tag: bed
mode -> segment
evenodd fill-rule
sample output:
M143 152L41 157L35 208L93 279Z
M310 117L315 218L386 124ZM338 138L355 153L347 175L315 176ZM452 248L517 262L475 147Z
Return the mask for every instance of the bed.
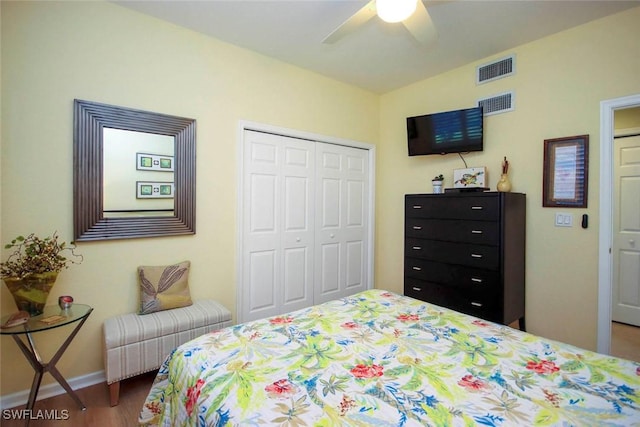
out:
M161 367L139 415L139 424L145 426L199 425L204 426L258 426L271 425L294 426L468 426L581 425L619 426L640 425L640 363L600 354L543 338L384 290L369 290L354 295L276 317L237 325L204 335L175 349Z

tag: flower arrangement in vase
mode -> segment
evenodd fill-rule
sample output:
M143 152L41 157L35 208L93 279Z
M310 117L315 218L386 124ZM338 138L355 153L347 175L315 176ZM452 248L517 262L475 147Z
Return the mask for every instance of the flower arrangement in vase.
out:
M19 236L3 247L7 249L15 249L5 262L0 263L0 275L11 293L19 310L27 311L32 317L42 313L49 293L57 278L58 273L73 264L80 264L83 260L83 256L75 253L76 246L72 243L68 245L64 242L59 242L57 232L42 239L33 233L25 237ZM74 258L67 258L67 253Z

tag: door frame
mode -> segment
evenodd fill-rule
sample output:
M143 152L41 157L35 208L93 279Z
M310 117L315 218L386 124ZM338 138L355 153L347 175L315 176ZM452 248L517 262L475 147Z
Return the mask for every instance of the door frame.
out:
M329 136L244 120L239 120L237 138L237 168L238 172L237 181L237 206L236 221L237 225L236 278L236 313L237 323L243 323L245 319L241 318L244 299L241 285L244 281L242 265L244 218L243 190L244 186L244 155L245 131L255 131L300 139L363 149L368 151L369 173L368 177L369 181L368 225L367 234L369 245L366 256L368 267L366 289L372 289L374 284L374 252L375 242L374 238L375 222L375 168L376 148L373 144Z
M613 256L611 252L613 233L613 198L611 190L614 184L613 179L613 145L615 133L614 122L614 114L615 110L630 108L640 106L640 94L608 100L600 102L600 190L599 251L598 297L597 352L610 354L611 340L613 274Z

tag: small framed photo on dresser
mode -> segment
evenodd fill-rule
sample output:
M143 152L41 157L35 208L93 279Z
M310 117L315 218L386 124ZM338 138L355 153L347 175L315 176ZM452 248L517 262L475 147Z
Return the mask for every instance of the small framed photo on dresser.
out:
M471 167L473 168L458 169L454 169L454 188L485 188L486 167Z

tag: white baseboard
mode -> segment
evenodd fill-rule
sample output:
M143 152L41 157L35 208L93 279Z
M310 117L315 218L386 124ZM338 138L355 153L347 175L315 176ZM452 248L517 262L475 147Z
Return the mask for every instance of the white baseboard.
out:
M106 376L104 370L95 372L66 380L72 389L77 390L106 381ZM27 403L30 392L29 389L7 395L0 396L0 408L5 409L13 408ZM56 382L54 382L40 387L36 400L40 400L66 393L63 387ZM33 378L29 377L30 382Z

